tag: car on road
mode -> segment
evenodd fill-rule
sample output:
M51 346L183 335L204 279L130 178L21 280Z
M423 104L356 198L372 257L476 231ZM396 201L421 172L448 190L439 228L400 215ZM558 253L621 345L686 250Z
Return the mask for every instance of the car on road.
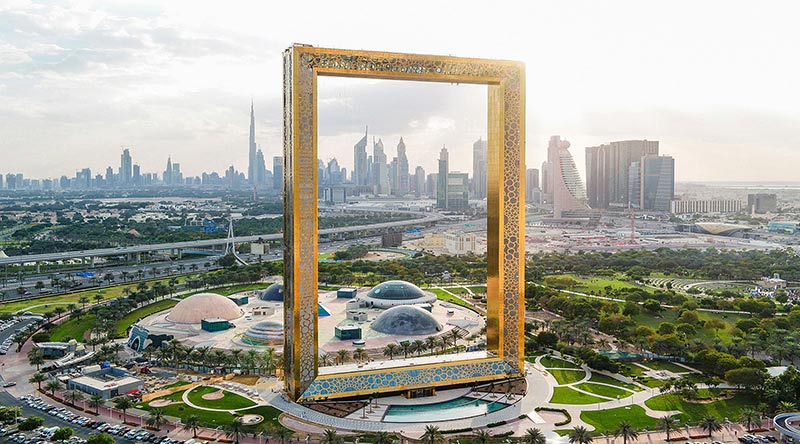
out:
M6 382L1 386L4 387L11 387L17 385L17 382L13 381L8 381L10 382Z

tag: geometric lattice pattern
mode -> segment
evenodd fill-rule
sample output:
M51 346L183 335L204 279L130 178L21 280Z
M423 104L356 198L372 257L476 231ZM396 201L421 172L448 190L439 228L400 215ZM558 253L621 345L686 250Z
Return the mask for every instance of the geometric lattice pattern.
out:
M316 80L318 75L482 84L488 87L488 140L489 144L487 208L487 346L494 356L486 362L504 361L503 374L519 374L523 367L524 260L523 242L524 212L525 69L521 62L381 52L342 50L296 45L284 51L284 228L285 334L284 365L287 393L295 400L318 391L326 380L328 397L359 391L366 386L380 386L378 382L396 381L393 390L398 390L397 381L415 385L422 374L431 375L427 370L411 367L389 372L382 378L372 377L373 383L365 383L363 377L338 378L335 384L327 377L318 378L317 283L318 234L317 219L317 101ZM469 373L469 369L457 370L455 364L440 364L442 368L451 367L449 372L435 374L440 378L458 378ZM474 372L475 378L489 378L499 368L490 365ZM434 381L434 376L425 376L424 381Z

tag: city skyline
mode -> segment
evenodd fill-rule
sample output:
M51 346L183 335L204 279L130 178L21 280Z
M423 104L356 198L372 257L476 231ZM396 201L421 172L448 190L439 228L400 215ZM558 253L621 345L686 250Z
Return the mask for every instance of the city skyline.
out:
M383 49L519 59L528 63L528 166L541 164L549 135L564 134L578 150L610 140L653 138L662 142L676 159L677 181L787 181L797 177L791 166L800 163L796 126L800 117L792 104L800 98L792 83L798 72L797 61L785 56L786 42L799 40L786 7L725 3L726 20L716 19L721 6L688 4L652 5L623 2L604 7L590 3L524 6L508 20L490 20L499 10L479 19L487 32L473 33L476 19L457 14L444 23L436 18L453 12L448 8L426 4L428 15L399 11L396 18L408 26L434 30L450 38L430 39L430 33L401 37L394 32L372 36L368 45ZM271 11L230 8L221 11L209 4L96 5L79 3L64 6L17 3L0 9L5 24L0 61L0 110L7 124L0 128L0 150L6 157L3 169L31 176L38 170L53 171L52 175L71 174L83 165L72 165L72 159L92 159L96 165L113 164L121 145L138 151L142 170L160 171L165 152L182 159L188 175L229 164L247 172L249 154L239 149L248 139L246 103L253 97L258 111L256 136L267 160L281 151L279 53L289 42L298 41L330 46L363 47L362 33L336 26L348 11L324 4L305 27L295 28L279 18L292 12L283 5L263 5ZM436 109L422 110L417 118L400 121L406 128L412 121L439 124L462 118L463 101L444 93L425 99L442 105ZM408 146L426 147L428 157L434 160L439 143L409 133L403 135ZM361 87L335 92L329 100L370 95L373 82L365 81ZM387 140L395 133L381 129L383 121L367 122ZM685 31L675 36L673 23L681 23ZM357 134L364 118L347 130ZM682 69L688 62L701 69ZM365 4L366 13L380 12ZM337 136L351 136L339 128ZM566 19L569 33L561 28ZM399 91L391 97L408 96Z

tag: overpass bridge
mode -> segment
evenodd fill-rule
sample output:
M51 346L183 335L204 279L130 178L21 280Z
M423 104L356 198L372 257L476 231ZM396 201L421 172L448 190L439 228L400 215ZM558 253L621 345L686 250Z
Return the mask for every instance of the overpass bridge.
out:
M147 244L121 247L16 256L0 258L0 266L31 264L38 265L44 262L51 262L74 259L89 260L91 266L95 265L93 260L98 257L123 256L139 259L142 253L165 251L173 251L180 255L189 250L220 247L224 249L226 244L235 243L245 243L259 241L274 241L283 239L283 233L274 233L261 235L241 236L156 244ZM321 241L346 239L354 237L365 237L379 235L397 228L424 226L431 226L444 217L437 213L424 213L409 211L389 210L376 208L346 207L345 210L368 212L384 212L416 215L420 217L405 220L325 229L319 230L319 236Z

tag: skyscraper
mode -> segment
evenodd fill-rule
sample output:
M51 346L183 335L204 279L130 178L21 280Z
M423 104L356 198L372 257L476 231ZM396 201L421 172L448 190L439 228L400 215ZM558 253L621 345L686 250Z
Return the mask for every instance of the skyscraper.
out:
M280 195L283 193L283 156L273 156L273 190Z
M369 165L367 157L367 153L366 149L367 143L368 126L364 133L366 134L354 145L354 167L352 173L353 177L352 182L357 187L365 187L369 185Z
M552 203L552 183L550 171L550 167L547 161L543 161L541 168L541 179L542 201L546 203Z
M641 161L641 192L640 204L642 209L656 211L669 212L670 208L670 204L674 197L674 159L669 156L644 156Z
M397 162L395 170L395 187L397 188L393 193L399 196L402 196L408 193L410 188L409 177L409 168L408 159L406 153L406 144L405 146L402 136L397 146Z
M473 143L473 171L471 187L473 198L478 199L486 198L487 194L488 157L488 142L481 139Z
M163 174L163 184L168 185L172 184L172 175L173 169L171 159L171 157L168 157L166 168Z
M589 212L585 189L573 158L569 150L570 142L557 138L557 143L552 152L552 161L548 161L552 175L554 218L589 217Z
M587 196L589 205L594 208L605 208L611 206L627 207L630 201L629 180L629 169L632 163L639 161L645 156L657 156L659 152L659 141L630 140L614 142L593 147L587 147L585 151L586 161Z
M134 164L132 168L132 179L131 179L133 184L138 186L141 185L141 172L140 165L136 164Z
M540 196L541 192L539 188L539 170L534 168L526 169L526 179L525 186L526 192L525 197L525 201L531 203L538 203Z
M425 170L421 166L417 166L415 170L414 179L414 189L415 197L418 198L426 194L426 179Z
M262 150L259 148L256 153L256 157L254 169L255 182L258 187L263 187L267 185L266 180L266 171L265 158Z
M436 190L436 204L437 208L444 209L448 208L447 199L448 194L447 189L447 184L449 169L449 157L447 149L443 146L440 152L440 155L438 163L438 172Z
M119 174L120 182L121 186L130 186L132 178L132 159L128 149L124 149L121 155Z
M384 146L381 139L378 139L378 141L373 143L372 170L373 176L373 193L376 195L385 195L390 194L389 179L389 175L387 161L387 157L384 150Z
M255 128L254 107L252 99L251 101L250 127L249 138L249 153L248 176L248 180L251 185L257 185L257 149L255 139Z

